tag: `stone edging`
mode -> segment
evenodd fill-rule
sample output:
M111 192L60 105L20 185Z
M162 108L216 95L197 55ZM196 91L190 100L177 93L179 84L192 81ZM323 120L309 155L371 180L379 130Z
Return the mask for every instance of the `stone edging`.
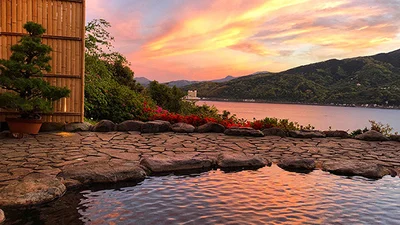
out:
M94 125L87 123L71 123L67 124L59 123L43 123L41 131L46 132L58 131L77 132L87 131L98 132L105 132L120 131L124 132L131 131L138 131L142 133L158 133L172 131L178 133L223 133L232 136L250 136L254 137L273 136L303 138L323 138L327 137L346 138L352 138L346 131L338 130L321 131L315 130L292 130L286 131L279 128L269 128L261 131L246 127L234 127L227 129L223 126L217 123L209 123L196 127L189 124L181 123L172 124L167 121L163 121L159 120L146 122L131 120L116 124L108 120L103 120ZM400 135L393 135L387 137L378 132L372 130L354 137L356 139L368 141L396 141L400 142Z

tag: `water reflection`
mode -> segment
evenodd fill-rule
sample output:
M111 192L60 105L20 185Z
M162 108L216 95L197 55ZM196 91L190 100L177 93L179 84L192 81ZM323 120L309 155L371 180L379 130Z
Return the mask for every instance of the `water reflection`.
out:
M398 198L400 200L400 179L389 177L376 181L358 177L350 178L332 175L321 171L315 171L309 174L286 172L275 166L262 168L256 171L225 172L217 170L190 175L152 177L134 186L130 183L114 186L100 186L68 195L58 201L29 212L30 217L23 220L14 220L20 222L14 224L283 224L333 224L352 224L356 223L373 224L396 224L400 219Z

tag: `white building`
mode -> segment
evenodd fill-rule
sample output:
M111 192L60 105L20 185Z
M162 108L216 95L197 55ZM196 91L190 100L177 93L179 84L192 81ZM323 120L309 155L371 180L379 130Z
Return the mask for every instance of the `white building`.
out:
M188 95L183 98L186 100L199 100L201 99L197 97L197 90L188 90Z

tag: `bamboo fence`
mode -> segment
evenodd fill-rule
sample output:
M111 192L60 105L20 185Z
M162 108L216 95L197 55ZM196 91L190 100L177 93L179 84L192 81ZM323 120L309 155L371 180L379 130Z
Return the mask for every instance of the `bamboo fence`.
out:
M83 122L84 114L84 47L85 21L85 0L0 0L0 58L9 58L11 54L10 47L18 42L18 41L25 33L23 26L26 22L31 21L38 23L47 29L43 37L43 43L52 47L53 51L51 54L52 59L50 63L52 67L52 71L44 75L43 79L49 82L53 85L61 87L66 87L71 90L70 97L61 99L53 104L54 113L44 114L43 119L48 122ZM13 112L8 112L0 109L0 122L5 120L6 117L14 117L18 115ZM5 91L0 89L0 93Z

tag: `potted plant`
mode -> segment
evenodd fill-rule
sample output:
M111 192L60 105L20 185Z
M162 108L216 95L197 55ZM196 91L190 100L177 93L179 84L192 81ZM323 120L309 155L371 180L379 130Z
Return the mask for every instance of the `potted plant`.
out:
M51 72L51 67L49 63L51 59L49 54L52 50L51 47L42 43L42 36L45 30L41 25L33 22L27 22L24 27L28 34L22 37L20 41L11 47L12 53L10 59L0 59L0 88L4 89L9 91L0 94L0 108L14 112L18 112L21 116L17 118L5 118L12 133L23 134L37 134L42 124L40 113L47 113L52 111L52 102L60 99L64 97L68 97L70 92L66 87L59 87L51 86L50 83L42 79L44 71Z

